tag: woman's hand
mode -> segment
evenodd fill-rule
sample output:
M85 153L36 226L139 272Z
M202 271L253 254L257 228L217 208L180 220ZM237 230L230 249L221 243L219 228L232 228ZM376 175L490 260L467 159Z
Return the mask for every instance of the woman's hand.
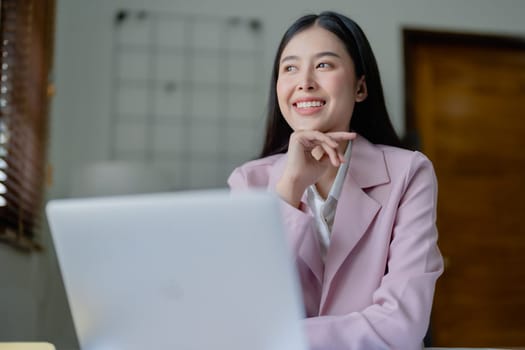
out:
M344 132L335 132L323 133L318 131L304 130L300 130L292 133L290 137L288 152L288 161L284 172L276 187L276 191L283 199L293 206L298 207L302 196L307 187L316 183L325 172L331 167L338 167L343 161L343 157L341 144L356 137L356 133Z

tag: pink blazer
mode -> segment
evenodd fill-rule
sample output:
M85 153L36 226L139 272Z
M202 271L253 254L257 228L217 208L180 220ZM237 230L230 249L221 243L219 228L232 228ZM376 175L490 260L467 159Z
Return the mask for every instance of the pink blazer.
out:
M374 145L359 135L354 144L348 174L341 193L325 263L321 260L315 225L304 196L299 210L283 202L282 208L289 241L295 257L303 294L306 315L305 326L311 349L341 350L360 349L392 349L409 350L422 348L422 341L428 326L436 280L443 271L443 261L437 245L436 214L437 187L435 175L430 161L420 153L382 145ZM284 169L287 155L280 154L249 162L234 170L228 181L232 190L257 187L273 190Z

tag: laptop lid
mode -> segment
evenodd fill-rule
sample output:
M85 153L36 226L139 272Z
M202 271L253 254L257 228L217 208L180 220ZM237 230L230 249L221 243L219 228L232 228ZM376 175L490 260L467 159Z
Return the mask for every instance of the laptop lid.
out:
M305 350L306 346L302 330L302 305L296 276L281 224L278 200L270 194L262 192L232 193L214 190L98 198L55 200L48 203L46 210L65 287L79 342L83 350L120 349L200 349Z

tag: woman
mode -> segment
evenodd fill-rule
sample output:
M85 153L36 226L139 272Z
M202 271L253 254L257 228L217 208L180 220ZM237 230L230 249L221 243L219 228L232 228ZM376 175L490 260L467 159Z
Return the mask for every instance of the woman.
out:
M302 289L306 315L305 328L312 349L422 349L422 341L428 326L435 284L443 268L442 258L437 247L436 212L437 186L432 165L424 155L399 148L399 141L387 114L376 61L365 35L354 21L337 13L325 12L320 14L301 17L286 31L276 54L271 85L266 139L260 159L249 162L234 170L229 179L229 185L233 190L262 187L275 192L282 198L284 221L295 258Z

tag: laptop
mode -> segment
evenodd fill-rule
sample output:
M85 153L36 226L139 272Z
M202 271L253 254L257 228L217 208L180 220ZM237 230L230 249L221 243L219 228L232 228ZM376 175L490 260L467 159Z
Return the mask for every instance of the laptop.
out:
M53 200L45 207L78 339L82 350L136 349L221 350L303 350L307 348L302 326L303 311L298 281L281 223L278 200L271 194L258 191L232 194L225 190L207 190L172 193L132 195L113 197Z

